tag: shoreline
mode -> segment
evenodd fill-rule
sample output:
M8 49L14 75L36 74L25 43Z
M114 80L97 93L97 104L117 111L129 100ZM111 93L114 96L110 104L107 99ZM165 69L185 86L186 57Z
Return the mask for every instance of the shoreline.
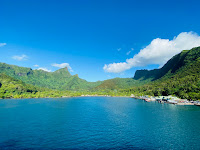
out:
M196 100L197 101L190 101L186 99L181 99L177 97L169 95L170 96L162 96L154 97L147 95L146 96L142 96L136 97L137 96L132 96L132 98L141 99L139 100L144 100L146 102L150 102L155 101L159 103L164 104L164 103L176 105L189 106L195 105L196 106L200 106L200 102Z
M43 98L48 99L52 99L56 98L54 99L61 98L71 98L75 97L73 98L80 97L117 97L132 98L136 100L142 100L146 102L157 102L162 104L164 103L176 105L183 106L200 106L200 104L196 103L195 104L193 100L193 103L189 101L190 102L185 103L181 102L177 103L171 103L167 101L161 100L151 100L147 101L146 99L142 97L124 96L118 96L102 95L82 95L80 96L70 96L54 97L42 97L26 98L0 98L0 102L2 100L15 100L30 99L39 99ZM181 99L178 100L181 101Z
M47 98L51 99L56 98L66 98L81 97L120 97L133 98L129 96L113 96L99 95L89 95L87 96L69 96L55 97L39 97L27 98L21 97L23 98L0 98L0 100L5 100L18 99L16 100L25 99L34 99Z

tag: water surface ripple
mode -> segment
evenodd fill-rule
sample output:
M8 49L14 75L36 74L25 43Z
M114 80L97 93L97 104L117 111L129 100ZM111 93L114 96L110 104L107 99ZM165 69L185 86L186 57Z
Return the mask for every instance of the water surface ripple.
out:
M109 97L79 97L75 98L40 99L6 100L0 100L0 149L200 149L199 138L200 140L200 107L196 106L180 106L165 104L161 104L154 102L147 103L141 100L129 98Z

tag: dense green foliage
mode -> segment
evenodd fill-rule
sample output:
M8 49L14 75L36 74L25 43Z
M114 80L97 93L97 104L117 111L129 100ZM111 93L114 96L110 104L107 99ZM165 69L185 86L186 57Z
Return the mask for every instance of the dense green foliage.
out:
M38 87L32 86L34 85L27 84L21 81L8 76L9 75L7 75L0 73L0 98L32 98L49 97L56 97L73 96L79 96L82 94L78 92L68 91L63 91L53 90L45 88Z
M58 70L54 72L48 72L41 70L32 70L31 68L21 67L13 65L9 65L4 63L0 63L0 73L4 73L16 79L22 80L23 82L37 86L42 87L50 88L50 89L69 90L78 90L89 89L97 86L101 84L101 81L95 82L88 82L85 80L79 78L78 75L71 75L66 67Z
M60 69L54 72L46 72L42 70L33 70L30 68L20 67L3 63L0 63L0 98L19 98L48 97L76 96L85 95L99 95L122 96L130 96L131 94L140 95L150 95L154 96L167 95L175 95L181 98L188 99L196 100L200 99L200 46L187 51L185 50L179 54L173 57L161 68L148 71L149 70L141 70L136 72L134 79L130 78L116 78L103 81L93 82L88 82L85 80L79 78L78 75L72 75L68 72L67 68Z
M95 90L99 90L106 89L110 90L121 89L131 88L131 87L140 85L144 82L141 82L137 80L135 80L131 78L113 78L115 79L111 79L103 81L103 83L96 87Z
M156 80L162 77L169 72L174 73L181 67L185 65L185 58L188 54L188 52L190 52L185 50L180 53L181 54L176 55L169 60L163 67L159 69L147 70L137 70L135 74L134 79L139 80L147 80L151 81L152 80ZM188 59L187 57L186 59Z
M30 68L16 66L3 63L0 63L0 73L4 73L16 79L18 79L28 84L31 84L39 87L43 87L51 89L66 90L80 91L93 90L110 89L108 90L119 89L130 88L136 85L139 85L140 82L135 80L131 78L118 78L102 81L92 82L88 82L85 80L79 78L78 75L71 75L66 67L58 70L54 72L48 72L41 70L33 70Z
M19 95L26 93L33 93L33 94L37 92L38 92L36 88L32 85L27 85L21 81L19 80L17 80L8 76L4 74L0 74L0 98L8 98L12 97L16 98L18 94Z
M103 91L105 90L99 91L101 90L95 91L88 90L82 91L64 91L47 89L47 88L36 87L30 84L27 84L21 81L22 80L15 79L4 74L0 73L0 98L42 98L47 97L45 98L52 97L69 97L73 96L90 95L110 95L114 96L118 93L117 92L112 90L108 91Z
M143 76L139 77L139 75L135 76L141 80L146 80L153 79L154 81L139 87L126 90L125 91L129 93L134 93L138 95L156 95L154 96L161 95L175 95L181 98L188 99L193 99L195 100L200 99L200 47L197 47L192 49L188 51L183 51L179 54L175 56L171 59L160 69L149 71Z

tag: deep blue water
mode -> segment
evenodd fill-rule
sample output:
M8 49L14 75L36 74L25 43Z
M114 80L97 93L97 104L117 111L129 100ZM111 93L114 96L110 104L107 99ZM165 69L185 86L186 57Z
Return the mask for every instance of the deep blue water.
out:
M200 107L196 106L180 106L165 104L161 104L154 102L147 102L130 98L98 97L79 97L75 98L39 99L7 100L0 100L0 149L85 149L200 149Z

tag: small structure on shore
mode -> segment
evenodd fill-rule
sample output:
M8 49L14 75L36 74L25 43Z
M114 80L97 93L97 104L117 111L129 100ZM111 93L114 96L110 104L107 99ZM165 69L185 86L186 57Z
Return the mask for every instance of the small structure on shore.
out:
M160 103L166 103L180 105L195 105L200 106L200 102L196 103L198 102L194 103L193 101L190 101L186 99L181 99L175 96L170 95L168 96L159 96L155 97L147 95L144 96L134 97L135 98L141 99L146 101L147 102L154 101L158 101Z

